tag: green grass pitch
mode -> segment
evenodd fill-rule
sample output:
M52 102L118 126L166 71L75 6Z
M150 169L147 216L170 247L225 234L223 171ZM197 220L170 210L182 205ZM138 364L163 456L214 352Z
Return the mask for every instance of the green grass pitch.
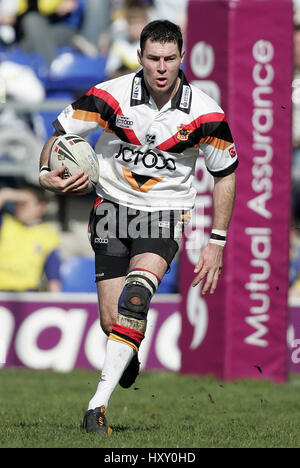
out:
M109 436L83 433L80 427L85 409L96 388L98 381L98 373L93 371L77 370L67 373L59 373L51 371L33 371L22 369L1 369L0 374L0 448L7 448L165 448L188 448L289 447L300 448L300 375L291 376L287 384L278 384L268 381L245 380L230 382L223 382L211 377L183 376L167 372L142 372L133 386L126 390L118 386L111 399L107 415L108 421L114 432Z

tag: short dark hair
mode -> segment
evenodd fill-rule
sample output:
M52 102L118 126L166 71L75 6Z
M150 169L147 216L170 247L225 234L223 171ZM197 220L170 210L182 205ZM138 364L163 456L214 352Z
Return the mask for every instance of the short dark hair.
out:
M183 41L182 34L181 30L179 26L167 20L156 20L147 24L144 28L141 33L140 40L140 44L141 54L143 54L145 47L146 42L148 39L153 42L157 42L164 43L172 42L177 43L180 54L181 54L183 45Z
M26 181L21 184L17 187L21 190L29 192L34 196L39 203L45 203L49 202L49 196L47 192L42 188L30 182Z

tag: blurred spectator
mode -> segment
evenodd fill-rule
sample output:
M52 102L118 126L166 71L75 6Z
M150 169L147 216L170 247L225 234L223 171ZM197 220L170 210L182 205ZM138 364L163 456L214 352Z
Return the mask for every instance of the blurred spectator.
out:
M33 52L38 53L44 56L49 66L57 54L57 47L67 46L72 44L72 40L81 28L85 10L85 4L84 0L37 0L33 2L26 0L18 0L18 17L17 22L18 40L22 48L27 52Z
M113 41L126 36L126 26L125 11L125 7L127 0L110 0L109 27L105 31L101 31L98 40L98 47L101 53L105 55L109 53L110 48Z
M81 35L86 39L98 49L98 42L99 36L109 29L111 21L111 10L112 0L86 0L86 8L82 26L81 31Z
M110 26L103 33L101 30L98 42L98 47L101 53L107 55L111 46L113 41L120 39L124 39L128 38L128 25L126 17L127 9L131 4L135 3L141 5L145 7L149 7L153 5L153 0L110 0L110 13L109 11L110 19Z
M16 165L21 169L21 164L24 164L23 174L27 174L31 180L38 175L34 169L38 167L36 158L39 156L41 142L37 134L36 129L41 127L36 125L37 119L34 109L26 109L27 105L32 106L38 106L45 98L46 94L44 84L40 81L31 67L19 64L10 60L2 60L0 64L0 163L1 167L0 171L2 174L2 162L6 167L6 172L9 165L10 167L10 173L15 175L17 170ZM23 108L18 110L14 108L14 103L20 103Z
M294 30L294 67L294 73L292 86L293 90L292 98L293 102L293 148L299 151L300 147L300 24L296 24ZM297 157L296 165L300 167L300 153Z
M15 42L16 36L15 29L15 25L17 13L17 0L0 0L0 45L4 45L6 46L11 44Z
M43 83L38 78L31 67L19 64L9 60L5 60L0 63L0 102L5 102L6 98L11 98L14 100L21 102L37 103L42 102L45 97L45 92Z
M187 20L187 12L188 0L153 0L154 8L154 19L167 19L172 22L180 26L182 32L184 38L185 36Z
M124 74L124 68L132 72L140 67L137 57L137 51L139 48L139 40L141 32L144 27L148 22L148 13L147 8L144 4L137 0L127 1L125 17L126 23L126 36L117 38L113 41L109 52L106 67L106 75L110 78L115 77L119 69L122 69Z
M300 296L300 245L299 228L295 225L291 227L290 236L290 258L289 281L289 296L291 297Z
M60 240L58 234L52 225L48 222L42 221L47 211L47 194L39 187L27 185L20 189L2 188L0 192L0 291L19 291L40 290L44 273L47 279L47 290L53 292L61 290L61 285L59 272L60 262L58 251ZM14 215L9 212L9 204L14 204ZM4 207L8 208L5 213Z
M293 108L292 129L293 159L292 158L293 192L292 204L293 202L292 211L296 220L300 221L300 23L295 25L293 39L294 37L294 70L292 86L292 104Z
M104 33L99 39L99 48L102 53L108 53L108 59L106 69L106 73L108 77L115 77L119 74L122 69L122 73L135 71L139 66L137 59L137 50L139 47L139 40L140 34L143 28L150 20L166 18L174 22L180 26L184 36L186 23L187 0L116 0L111 2L111 16L112 22L110 36ZM110 37L114 38L112 41Z
M300 185L299 181L300 157L300 0L294 0L294 22L293 45L293 50L294 56L293 61L294 69L292 87L292 103L293 109L292 130L293 152L292 166L293 174L292 218L292 225L290 233L290 260L289 283L290 287L289 292L290 297L300 296L300 239L299 232L300 210Z
M300 8L300 0L293 0L294 14L294 22L297 23L299 22Z

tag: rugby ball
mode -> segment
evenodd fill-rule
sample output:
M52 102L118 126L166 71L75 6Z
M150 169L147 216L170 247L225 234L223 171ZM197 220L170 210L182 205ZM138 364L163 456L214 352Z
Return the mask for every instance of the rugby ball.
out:
M80 192L84 194L92 191L97 183L99 175L99 165L96 153L86 140L77 135L71 134L65 134L58 137L54 142L50 150L49 163L50 170L56 169L63 165L66 167L63 178L67 178L79 171L82 170L89 176L89 182L88 186L84 191Z

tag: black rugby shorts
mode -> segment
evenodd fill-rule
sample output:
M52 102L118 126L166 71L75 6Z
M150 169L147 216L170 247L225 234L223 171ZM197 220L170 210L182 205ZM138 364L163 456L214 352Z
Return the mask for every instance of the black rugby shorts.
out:
M186 219L189 212L182 210L148 212L134 209L97 197L90 214L89 225L89 234L90 242L95 254L96 282L127 275L130 259L136 255L148 252L157 254L163 258L169 266L179 248Z

